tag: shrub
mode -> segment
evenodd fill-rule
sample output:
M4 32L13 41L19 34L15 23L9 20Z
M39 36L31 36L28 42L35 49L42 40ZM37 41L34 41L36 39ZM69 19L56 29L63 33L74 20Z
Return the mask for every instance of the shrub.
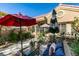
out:
M18 34L14 33L16 32L11 31L8 37L9 39L7 40L14 43L18 41L17 38L18 40Z
M39 43L44 44L45 42L45 40L43 36L43 33L40 33L38 39L39 39Z
M22 38L23 36L26 40L27 39L32 37L31 32L25 32L27 33L22 33Z
M70 46L76 55L79 55L79 42L75 40L70 44Z
M6 35L2 35L0 38L0 45L1 45L5 44L8 40L8 35L4 36Z
M0 45L3 45L4 44L4 40L1 36L0 41Z

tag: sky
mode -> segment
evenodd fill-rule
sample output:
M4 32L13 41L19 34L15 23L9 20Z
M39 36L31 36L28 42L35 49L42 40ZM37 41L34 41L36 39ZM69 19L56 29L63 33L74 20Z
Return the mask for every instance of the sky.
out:
M0 11L5 12L11 14L16 14L20 12L21 13L28 16L33 17L41 15L49 12L53 9L59 5L59 3L0 3ZM79 3L65 3L68 4L73 5L77 5L78 7Z

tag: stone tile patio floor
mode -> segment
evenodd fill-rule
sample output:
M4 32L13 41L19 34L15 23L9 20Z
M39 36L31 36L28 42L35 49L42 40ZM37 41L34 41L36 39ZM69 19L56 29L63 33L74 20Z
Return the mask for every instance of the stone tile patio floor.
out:
M20 50L21 49L21 45L19 41L17 44L14 44L6 48L4 48L0 49L0 55L3 55L8 56L9 55L10 57L11 54L16 52ZM29 46L29 44L30 40L23 42L23 46L24 48L28 46Z
M3 49L0 49L0 56L5 56L3 55L9 56L14 52L16 52L20 50L21 49L21 45L20 42L16 44L15 44ZM75 56L75 54L71 51L69 46L68 45L66 40L63 41L64 47L65 56ZM23 42L23 46L24 48L28 46L29 46L29 44L30 40ZM27 43L27 44L26 45L26 43Z

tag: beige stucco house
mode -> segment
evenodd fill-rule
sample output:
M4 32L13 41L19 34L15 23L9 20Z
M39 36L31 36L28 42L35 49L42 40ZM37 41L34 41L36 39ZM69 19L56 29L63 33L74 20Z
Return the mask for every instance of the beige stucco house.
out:
M60 32L65 32L67 34L73 34L74 30L73 32L72 23L73 22L75 17L79 17L79 6L70 5L66 4L59 4L55 9L57 13L57 18L60 30ZM45 14L35 17L37 19L41 19L39 20L44 19L45 16L47 19L47 21L50 25L50 20L52 16L51 13L52 15L52 9L49 13Z

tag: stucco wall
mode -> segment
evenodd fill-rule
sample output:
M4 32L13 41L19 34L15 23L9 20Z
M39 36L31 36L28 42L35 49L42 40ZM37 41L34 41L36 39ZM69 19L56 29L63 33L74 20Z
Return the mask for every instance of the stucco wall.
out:
M71 34L71 24L66 24L66 33L69 34L67 33Z

